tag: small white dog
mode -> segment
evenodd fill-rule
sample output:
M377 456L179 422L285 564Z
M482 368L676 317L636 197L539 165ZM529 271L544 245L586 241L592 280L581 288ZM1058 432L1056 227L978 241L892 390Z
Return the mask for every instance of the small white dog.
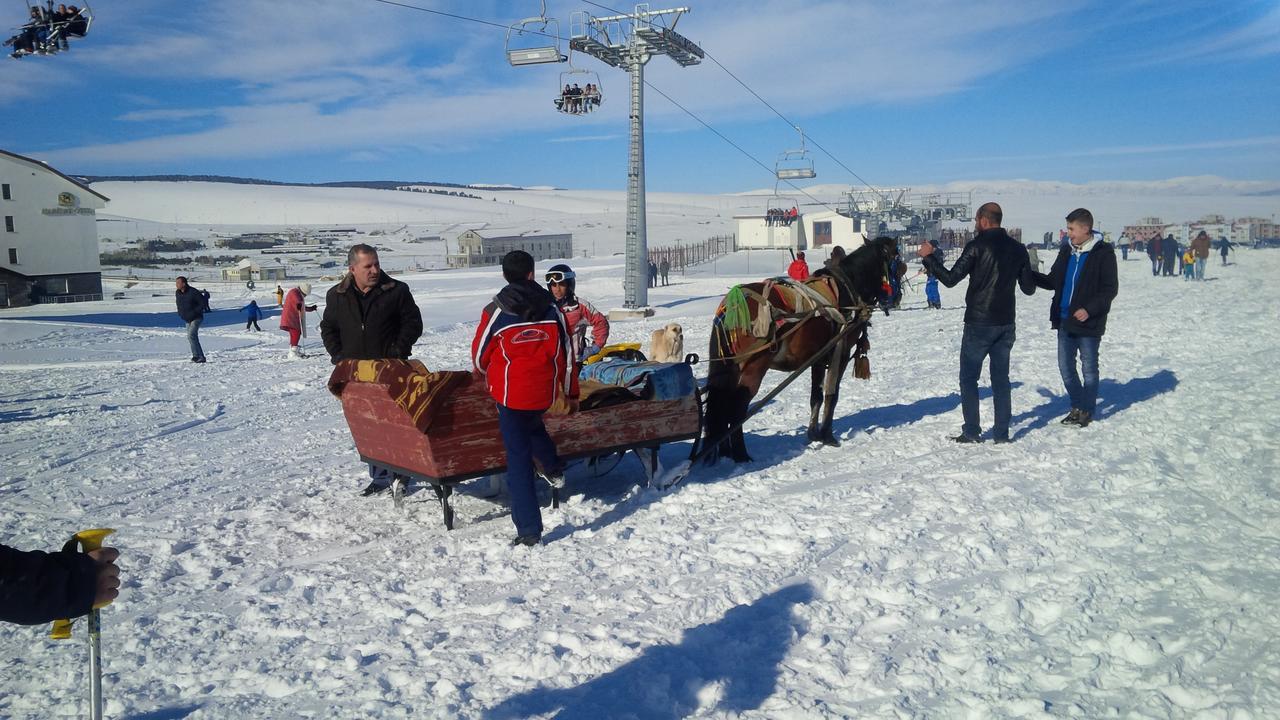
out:
M684 359L683 346L683 334L682 327L675 323L670 323L661 329L654 331L651 336L650 352L648 356L648 360L660 362L680 362Z

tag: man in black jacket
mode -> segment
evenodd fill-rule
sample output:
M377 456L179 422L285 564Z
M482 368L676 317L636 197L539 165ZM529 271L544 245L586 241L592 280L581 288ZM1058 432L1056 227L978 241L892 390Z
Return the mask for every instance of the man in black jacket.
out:
M391 278L381 271L377 250L368 244L358 244L350 248L348 255L348 274L326 294L326 304L320 325L323 342L334 364L343 359L407 359L423 329L421 313L407 285ZM386 470L370 466L371 484L363 490L363 495L372 495L390 487L391 479Z
M186 324L189 343L192 356L192 362L199 363L205 363L206 359L199 341L198 334L207 302L202 291L190 286L185 276L178 276L175 282L177 311L180 317Z
M981 433L977 384L984 360L989 356L995 418L992 433L996 443L1008 442L1011 417L1011 389L1009 377L1010 352L1015 341L1015 285L1019 285L1024 293L1029 295L1035 292L1026 248L1001 228L1002 210L998 204L990 201L979 208L975 221L975 237L964 248L959 258L949 271L933 254L933 245L925 242L918 251L926 268L948 287L954 287L964 277L969 276L960 359L959 382L964 422L961 433L952 440L963 443L981 443Z
M0 544L0 621L29 625L39 624L62 618L69 619L85 615L94 607L109 602L118 596L119 569L114 563L119 554L115 548L101 548L88 553L69 551L50 553L38 551L23 552Z
M1095 411L1099 382L1099 347L1112 301L1118 293L1117 266L1114 248L1093 233L1093 215L1086 209L1080 208L1067 215L1069 243L1063 246L1048 274L1032 273L1036 286L1055 291L1050 307L1051 327L1058 332L1058 363L1063 382L1071 402L1071 411L1060 422L1082 428L1091 423ZM1083 383L1077 371L1077 354L1083 373Z

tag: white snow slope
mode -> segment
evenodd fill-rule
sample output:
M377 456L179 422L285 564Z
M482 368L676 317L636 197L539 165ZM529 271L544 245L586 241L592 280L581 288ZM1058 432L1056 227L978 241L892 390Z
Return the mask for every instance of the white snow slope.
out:
M267 319L262 333L244 332L236 312L246 295L217 295L204 338L209 364L192 365L166 287L155 298L0 313L0 541L23 548L56 548L78 528L114 526L125 580L120 599L104 611L105 690L109 717L770 718L890 717L1266 718L1280 716L1280 498L1277 485L1280 378L1275 372L1280 251L1240 250L1227 268L1214 257L1206 283L1151 277L1145 259L1120 264L1121 288L1102 347L1101 419L1082 431L1057 424L1066 410L1044 293L1020 300L1013 362L1014 444L961 446L946 440L960 424L956 379L964 287L943 291L945 311L926 311L919 286L907 295L907 310L874 319L871 381L845 380L838 415L839 450L806 446L807 389L801 380L748 425L750 464L705 466L669 492L643 488L633 457L602 479L571 469L567 505L545 512L546 545L512 550L505 498L486 499L483 480L460 487L457 530L445 532L431 491L418 491L398 513L386 497L358 498L366 479L336 400L326 392L327 359L284 360L285 336ZM47 640L47 628L0 625L0 717L83 716L88 692L83 626L71 643ZM474 321L498 282L495 270L406 275L430 325L415 353L433 367L464 368ZM682 322L692 350L704 349L713 307L728 285L783 269L782 255L758 253L697 270L652 293L656 317L615 327L615 340L640 340L663 322ZM620 257L584 266L581 294L606 308L619 303ZM663 449L668 465L689 451L677 444Z

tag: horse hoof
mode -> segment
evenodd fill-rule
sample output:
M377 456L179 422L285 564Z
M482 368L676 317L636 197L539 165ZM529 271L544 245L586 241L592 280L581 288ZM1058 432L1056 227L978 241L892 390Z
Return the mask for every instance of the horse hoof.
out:
M840 447L841 445L840 441L833 436L828 435L823 437L821 441L822 441L823 445L830 447Z
M732 459L735 463L740 464L748 463L752 462L752 458L748 454L742 453L744 454L735 454Z

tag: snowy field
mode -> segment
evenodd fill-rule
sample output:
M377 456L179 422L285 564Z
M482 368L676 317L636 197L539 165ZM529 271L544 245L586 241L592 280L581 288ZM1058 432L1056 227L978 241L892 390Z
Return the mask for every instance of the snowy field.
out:
M128 300L0 312L0 541L24 548L56 548L79 528L114 526L125 580L120 599L104 612L105 689L109 717L768 718L1275 718L1280 706L1280 377L1275 372L1280 250L1239 250L1226 268L1213 256L1205 283L1151 277L1145 258L1120 264L1121 288L1102 345L1101 419L1082 431L1057 424L1066 408L1044 293L1019 298L1019 337L1012 356L1014 444L959 446L945 439L961 425L956 379L964 287L943 291L944 311L926 311L919 279L899 312L873 320L870 382L846 379L836 421L840 449L806 446L807 387L795 385L746 427L752 464L703 467L667 493L641 487L634 457L601 479L572 468L568 503L544 513L548 543L536 549L508 548L513 529L503 497L488 499L485 481L464 484L456 496L457 530L445 532L431 491L416 492L401 513L385 498L357 497L366 480L337 401L324 390L328 359L285 360L286 337L269 317L260 334L242 330L247 291L219 292L201 335L210 363L192 365L167 283L132 288ZM0 718L83 717L88 692L82 627L73 642L48 641L46 628L0 627ZM786 253L738 253L651 291L654 318L615 326L614 341L638 341L666 322L682 323L690 350L704 353L711 312L728 286L783 271ZM429 326L414 353L434 368L463 368L479 310L501 283L496 269L406 275ZM600 257L581 265L580 294L606 308L621 304L621 258ZM688 454L688 444L663 449L668 465ZM993 412L984 390L984 425Z
M1102 420L1082 432L1056 425L1065 409L1042 295L1022 303L1014 367L1015 445L960 448L944 440L959 424L955 382L961 290L945 292L946 311L930 312L910 293L905 311L875 321L872 382L846 381L838 425L842 449L805 448L805 391L794 388L748 427L755 464L704 469L668 494L637 488L634 459L600 480L571 474L572 502L546 515L550 542L533 552L506 548L511 528L501 500L483 499L484 482L464 487L457 531L445 533L429 493L416 493L402 515L384 500L355 497L363 476L337 404L323 389L328 362L283 360L284 334L214 321L204 333L210 364L191 366L165 298L96 320L89 313L120 309L109 303L5 316L1 327L5 543L52 548L79 527L116 526L127 580L123 597L107 612L105 648L110 715L158 717L299 716L634 717L1058 716L1267 717L1280 699L1279 499L1275 482L1280 389L1272 373L1280 252L1243 250L1232 267L1211 266L1209 283L1150 277L1146 262L1127 262L1103 355ZM76 713L84 685L82 644L49 642L41 629L0 628L0 714L21 718ZM462 367L473 316L496 285L491 270L408 278L431 326L416 350L431 366ZM616 338L638 340L662 322L681 321L690 338L705 338L715 297L737 277L705 273L654 292L655 319L617 328ZM609 303L617 266L589 268L582 293Z

